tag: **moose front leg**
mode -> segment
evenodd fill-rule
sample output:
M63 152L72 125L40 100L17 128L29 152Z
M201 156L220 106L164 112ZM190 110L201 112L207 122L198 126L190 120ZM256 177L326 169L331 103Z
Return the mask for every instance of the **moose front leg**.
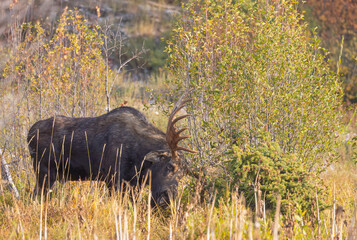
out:
M41 166L39 171L36 175L36 184L32 194L32 198L35 199L36 199L38 195L46 194L51 191L57 176L57 172L53 171L48 171L47 167Z

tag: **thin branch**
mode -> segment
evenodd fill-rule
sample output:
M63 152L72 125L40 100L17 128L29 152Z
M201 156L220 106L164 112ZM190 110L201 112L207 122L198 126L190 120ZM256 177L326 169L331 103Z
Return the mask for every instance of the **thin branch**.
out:
M7 182L7 186L10 191L14 191L13 192L17 200L18 199L19 201L20 197L18 191L12 179L10 171L7 163L6 162L5 158L1 149L0 150L1 168L1 173L2 179L3 179Z

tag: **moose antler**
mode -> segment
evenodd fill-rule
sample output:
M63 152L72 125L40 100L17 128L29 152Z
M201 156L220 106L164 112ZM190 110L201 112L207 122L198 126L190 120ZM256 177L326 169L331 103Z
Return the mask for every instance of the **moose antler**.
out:
M180 120L185 118L190 115L187 114L174 119L175 115L184 107L186 103L192 100L193 99L186 99L188 92L185 92L180 98L175 105L169 117L166 135L166 139L171 150L172 155L172 159L177 159L178 157L178 151L180 150L189 152L193 153L197 153L198 152L184 147L178 146L178 142L182 140L191 137L189 136L180 136L181 133L187 129L188 128L179 129L181 130L176 130L175 124Z

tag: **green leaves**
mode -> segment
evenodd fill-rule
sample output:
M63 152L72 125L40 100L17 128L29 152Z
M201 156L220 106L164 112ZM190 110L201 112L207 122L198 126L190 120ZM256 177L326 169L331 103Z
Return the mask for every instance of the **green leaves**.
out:
M246 152L242 152L236 147L233 148L232 159L226 163L233 179L232 190L236 187L243 193L247 200L247 203L254 207L255 197L255 189L260 189L265 197L264 200L267 208L274 208L276 203L276 192L282 196L282 209L284 213L289 207L294 206L310 211L312 208L317 192L319 196L320 207L323 208L327 207L326 201L327 199L327 192L326 187L316 173L310 172L306 168L304 162L293 154L286 154L282 151L277 143L266 140L267 142L257 148Z
M202 149L201 154L192 163L204 168L215 168L206 177L208 182L232 181L254 204L254 184L258 184L266 196L269 206L275 206L275 192L281 193L283 207L293 203L305 209L310 208L316 191L323 192L324 188L318 176L336 157L336 150L339 143L336 137L341 131L341 118L338 110L341 105L342 89L338 77L329 68L319 50L319 42L316 36L309 35L302 15L298 12L294 1L257 1L191 0L185 7L181 18L178 22L172 40L168 42L169 68L174 75L170 85L172 96L179 96L182 91L193 89L191 96L193 100L190 111L194 117L190 121L192 140L191 144L196 144L195 149Z
M293 1L267 3L261 0L253 4L249 0L229 2L221 0L209 1L197 1L193 0L186 5L181 19L178 24L172 41L168 42L169 67L175 77L171 87L176 92L193 88L192 96L194 100L193 111L196 116L195 129L201 144L200 148L210 149L209 142L215 142L228 147L232 141L238 141L231 136L241 136L241 148L255 148L261 143L257 137L259 128L266 128L272 139L277 141L285 153L293 153L302 158L311 169L317 169L326 165L329 160L326 155L334 152L336 142L333 137L340 129L340 116L337 110L341 101L341 85L337 77L329 69L322 55L317 50L319 46L315 36L308 36L306 24L302 22L304 16L297 12ZM201 136L199 132L205 132L209 135Z

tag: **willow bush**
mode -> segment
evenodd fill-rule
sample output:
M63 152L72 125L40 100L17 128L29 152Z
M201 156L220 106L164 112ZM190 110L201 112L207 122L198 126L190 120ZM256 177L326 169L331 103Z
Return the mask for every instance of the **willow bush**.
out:
M103 37L98 26L90 26L78 11L72 11L65 9L52 36L38 24L24 24L22 28L23 34L23 41L15 48L9 61L3 70L3 76L8 79L15 79L17 86L16 90L23 91L26 97L28 112L37 113L36 119L45 117L56 113L64 114L68 116L88 116L99 110L99 106L102 110L105 99L105 80L108 75L105 62L102 56L103 41Z
M307 172L321 172L336 158L337 137L340 127L340 117L339 110L342 93L340 81L336 75L332 73L320 53L319 40L308 32L302 14L298 12L295 1L259 1L241 0L237 1L217 0L192 0L184 6L183 13L175 26L173 39L168 43L169 63L168 67L175 77L170 81L171 95L177 95L183 91L192 90L192 117L190 122L193 139L192 143L202 153L194 163L201 169L208 169L212 167L217 170L217 166L221 166L229 175L234 174L225 167L224 161L234 158L229 153L234 144L244 152L255 152L265 142L259 136L263 130L271 137L267 141L278 145L283 155L294 154L295 158L290 161L300 161Z

